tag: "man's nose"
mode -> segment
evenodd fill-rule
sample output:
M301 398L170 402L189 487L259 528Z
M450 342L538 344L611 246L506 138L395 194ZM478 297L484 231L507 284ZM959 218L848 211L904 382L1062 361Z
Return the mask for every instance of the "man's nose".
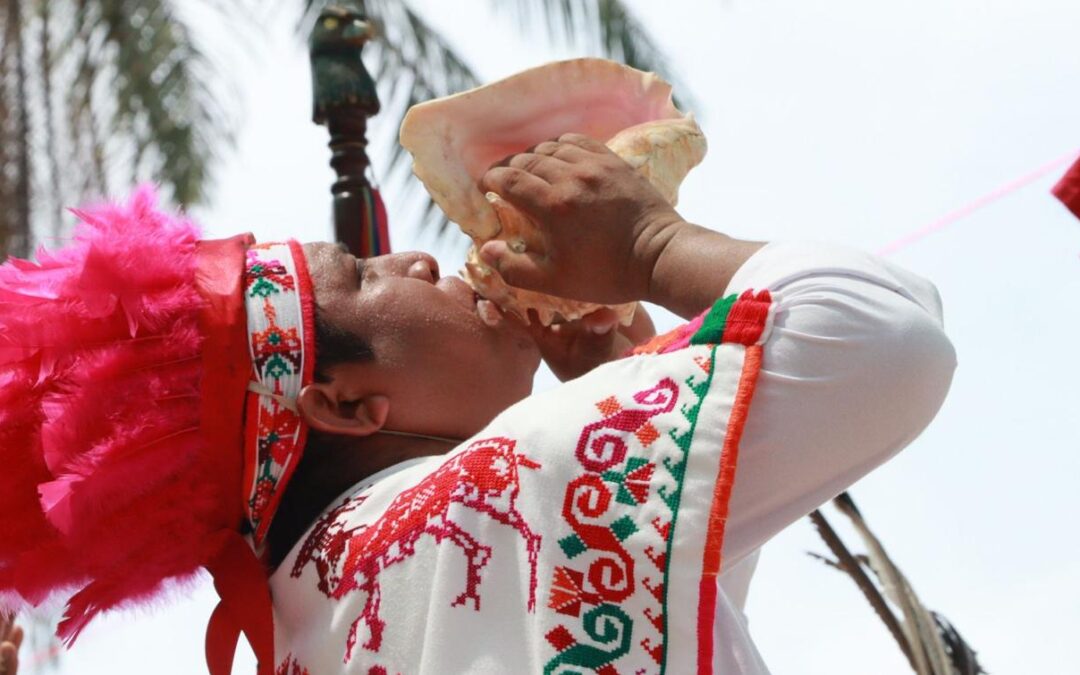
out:
M418 251L394 254L382 257L389 273L398 276L404 276L433 283L439 280L440 276L438 263L432 256L426 253Z
M434 283L440 279L438 262L430 255L425 253L418 253L416 260L410 264L407 272L408 276Z

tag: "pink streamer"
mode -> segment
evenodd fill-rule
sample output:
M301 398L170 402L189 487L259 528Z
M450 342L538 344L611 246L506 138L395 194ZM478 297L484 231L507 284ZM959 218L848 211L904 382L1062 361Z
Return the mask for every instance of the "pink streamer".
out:
M883 256L890 255L922 239L943 229L1000 199L1030 184L1062 166L1070 163L1080 157L1080 150L1075 150L1045 164L1030 172L1001 186L964 206L950 212L929 224L902 237L897 239L881 248L877 253Z

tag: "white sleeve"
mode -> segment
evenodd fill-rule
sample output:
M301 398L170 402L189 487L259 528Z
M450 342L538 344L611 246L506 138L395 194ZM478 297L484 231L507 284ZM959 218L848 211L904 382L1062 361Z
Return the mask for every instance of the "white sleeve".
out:
M763 348L763 363L743 437L725 534L723 557L726 569L735 564L789 524L825 502L901 450L923 431L937 412L950 385L956 363L954 349L943 331L940 299L932 284L886 261L853 249L826 244L781 242L766 245L743 265L733 278L726 294L767 288L777 296L778 309L772 331Z

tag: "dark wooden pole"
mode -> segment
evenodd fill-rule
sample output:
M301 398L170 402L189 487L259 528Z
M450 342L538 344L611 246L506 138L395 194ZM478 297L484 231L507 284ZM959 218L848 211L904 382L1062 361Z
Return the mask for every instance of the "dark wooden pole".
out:
M331 165L338 176L332 186L335 237L357 256L368 257L388 252L389 244L379 225L375 206L378 196L373 192L366 173L371 163L367 154L367 120L379 111L380 105L375 85L361 58L363 46L373 35L371 24L366 19L361 4L353 2L329 6L322 11L313 29L309 43L313 78L314 106L313 119L318 124L327 126L330 134Z

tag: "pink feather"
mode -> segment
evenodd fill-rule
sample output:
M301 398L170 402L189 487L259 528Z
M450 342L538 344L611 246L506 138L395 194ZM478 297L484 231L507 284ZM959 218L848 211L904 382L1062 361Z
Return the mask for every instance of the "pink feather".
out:
M194 285L199 229L187 220L157 209L154 189L144 185L124 204L108 204L74 212L82 219L69 246L38 253L37 262L10 260L0 267L0 467L0 611L74 591L59 633L70 642L102 610L151 599L168 580L190 578L205 560L207 535L224 527L234 527L239 477L223 475L211 448L206 448L199 433L201 367L199 315L204 303Z

